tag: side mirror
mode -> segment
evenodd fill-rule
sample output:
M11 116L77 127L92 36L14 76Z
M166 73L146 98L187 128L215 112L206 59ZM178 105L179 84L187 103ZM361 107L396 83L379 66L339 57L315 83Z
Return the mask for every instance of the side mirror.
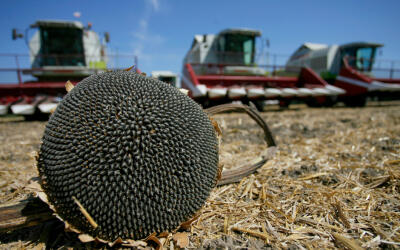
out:
M19 38L23 38L23 34L17 32L17 29L13 28L15 29L12 29L12 39L15 40Z
M110 37L109 32L105 32L104 35L104 36L106 43L109 43L110 39Z

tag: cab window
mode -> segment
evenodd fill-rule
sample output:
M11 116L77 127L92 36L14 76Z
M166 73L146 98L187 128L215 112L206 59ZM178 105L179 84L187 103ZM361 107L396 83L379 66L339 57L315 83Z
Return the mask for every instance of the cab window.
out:
M74 28L65 28L45 27L41 27L41 33L40 66L85 66L84 54L84 50L82 38L82 30Z

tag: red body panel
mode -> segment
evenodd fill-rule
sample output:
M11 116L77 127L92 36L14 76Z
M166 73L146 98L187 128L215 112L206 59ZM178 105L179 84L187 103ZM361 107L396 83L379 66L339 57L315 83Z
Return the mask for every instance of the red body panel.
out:
M299 87L305 86L307 84L318 87L323 87L327 85L327 82L323 79L310 68L308 67L303 67L300 72L297 82Z
M343 65L344 65L341 69L339 75L336 79L334 84L335 86L343 89L346 90L346 94L347 96L351 96L364 95L368 93L368 85L373 81L370 78L360 73L352 68L348 65L347 60L343 60ZM356 84L358 81L360 84Z
M65 82L28 82L21 84L0 84L0 99L3 104L7 104L12 103L21 99L28 100L33 100L37 96L61 96L61 97L67 93L65 89ZM76 86L76 81L72 83Z

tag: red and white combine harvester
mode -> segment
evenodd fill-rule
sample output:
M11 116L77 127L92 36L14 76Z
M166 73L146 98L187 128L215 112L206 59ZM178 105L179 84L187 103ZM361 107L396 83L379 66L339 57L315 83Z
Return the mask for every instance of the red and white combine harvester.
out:
M82 79L94 73L101 72L106 69L107 57L105 51L105 44L109 39L108 32L104 33L104 42L99 38L98 34L91 30L91 26L85 27L79 22L65 21L38 21L30 26L31 29L36 29L28 44L30 55L31 69L1 69L4 71L16 70L18 75L18 83L8 84L0 84L0 116L9 113L28 116L50 113L66 93L65 86L67 79L75 84ZM37 80L23 82L21 73L34 76ZM13 40L24 37L14 29L13 33Z
M382 44L362 42L355 42L342 45L334 45L330 46L321 44L306 43L299 47L289 59L286 65L286 72L297 72L300 67L308 67L318 74L329 83L337 87L344 89L346 93L340 96L338 100L343 102L349 106L365 106L367 96L388 96L399 99L400 95L400 79L384 78L374 78L371 73L375 59L376 49L383 46Z
M246 29L226 29L216 35L212 34L200 35L195 36L191 47L185 58L181 78L182 87L188 89L190 96L205 106L221 103L236 101L247 103L251 101L261 110L266 100L278 100L281 106L286 106L293 100L303 101L311 105L332 105L339 101L344 101L349 105L361 105L360 99L364 100L371 92L384 91L400 91L398 81L388 80L391 84L386 84L383 79L377 80L360 73L353 65L346 62L346 56L363 58L364 71L371 70L372 62L366 67L367 63L373 61L376 44L360 43L349 44L344 46L337 46L336 50L326 50L326 46L309 46L305 44L297 50L287 63L287 71L298 73L298 76L284 76L270 75L264 68L257 66L255 58L256 54L256 38L261 36L261 31ZM321 68L328 72L333 69L340 72L335 76L332 71L329 79L324 79L326 75L322 74ZM371 50L369 54L363 52L363 48ZM311 58L309 63L305 58Z

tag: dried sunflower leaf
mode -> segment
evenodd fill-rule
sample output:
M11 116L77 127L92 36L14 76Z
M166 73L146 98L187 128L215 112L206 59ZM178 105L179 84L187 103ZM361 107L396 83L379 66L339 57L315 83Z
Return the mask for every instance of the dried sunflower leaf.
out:
M80 234L78 237L81 242L85 243L95 241L95 239L91 236L87 234Z
M74 88L74 85L68 80L65 85L66 91L69 92Z
M173 235L173 239L177 246L181 248L184 248L188 246L189 244L189 242L188 233L183 232L179 232Z

